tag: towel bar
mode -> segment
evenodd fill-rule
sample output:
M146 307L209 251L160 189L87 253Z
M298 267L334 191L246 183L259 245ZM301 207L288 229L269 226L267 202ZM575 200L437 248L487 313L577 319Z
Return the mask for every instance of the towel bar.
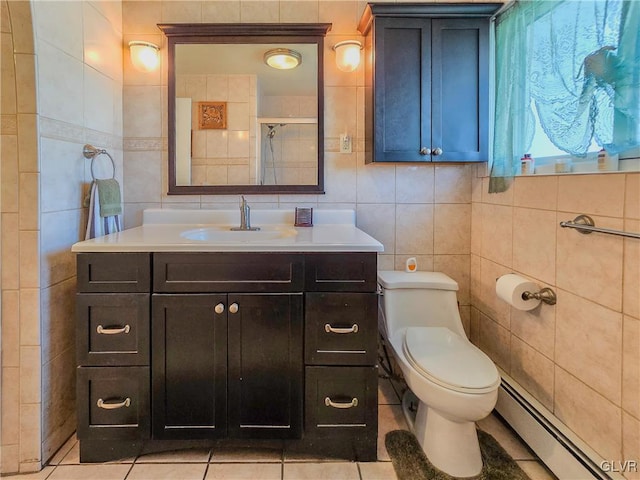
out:
M560 222L560 227L576 228L581 234L589 234L593 232L597 232L626 237L640 239L640 233L635 233L618 230L596 227L595 223L591 217L587 215L579 215L572 221L564 221Z
M116 170L115 163L113 159L109 153L104 149L100 149L93 146L89 144L85 144L83 149L83 153L84 157L91 160L91 175L93 180L97 180L94 173L94 161L97 156L104 154L110 159L113 170L112 178L115 178Z

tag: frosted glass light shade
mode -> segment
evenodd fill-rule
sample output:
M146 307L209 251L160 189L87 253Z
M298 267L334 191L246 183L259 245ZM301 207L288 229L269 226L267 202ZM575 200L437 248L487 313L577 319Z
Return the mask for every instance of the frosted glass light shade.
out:
M264 55L264 62L268 65L273 68L286 70L287 69L293 69L302 63L302 57L300 53L294 50L283 48L278 48L276 49L268 50Z
M153 43L141 41L129 41L130 56L132 63L136 69L145 72L150 72L156 69L159 64L159 47Z
M333 50L336 52L336 64L338 69L345 72L352 72L357 68L360 62L362 45L359 41L350 40L340 42L333 46Z

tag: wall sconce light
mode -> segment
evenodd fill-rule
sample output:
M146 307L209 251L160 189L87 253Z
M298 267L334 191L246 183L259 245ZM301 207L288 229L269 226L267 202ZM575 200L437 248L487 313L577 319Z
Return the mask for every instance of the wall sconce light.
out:
M264 62L269 66L273 68L286 70L295 68L302 63L302 57L300 53L294 50L282 48L268 50L264 55Z
M131 41L129 43L130 55L131 61L135 68L144 72L150 72L156 69L159 64L159 47L153 43L141 41Z
M359 65L361 56L360 52L362 49L362 45L359 41L353 40L348 40L337 43L333 47L333 49L336 53L336 64L338 69L345 72L353 72Z

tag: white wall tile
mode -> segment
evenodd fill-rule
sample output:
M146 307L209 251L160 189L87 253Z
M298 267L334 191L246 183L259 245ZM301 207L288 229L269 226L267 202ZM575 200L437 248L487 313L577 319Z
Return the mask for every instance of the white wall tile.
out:
M83 2L55 1L39 1L33 3L34 27L38 38L43 38L52 45L81 61L83 58ZM64 28L60 28L59 25L64 25Z
M90 67L85 65L84 70L84 109L85 127L105 133L116 134L121 133L114 130L115 125L114 120L114 85L113 80L101 73Z
M112 25L109 20L96 7L93 3L85 2L81 2L83 6L83 17L84 25L83 32L84 38L83 42L84 54L83 58L86 65L118 82L122 82L122 54L123 50L120 30L120 24Z
M82 156L82 146L74 143L48 138L41 138L41 167L40 186L41 190L40 211L43 213L80 208L83 202L81 186L84 182L84 175L86 159ZM102 156L96 159L96 163L106 158Z
M38 41L37 67L38 101L40 114L46 117L59 120L76 125L83 125L83 96L78 94L83 91L83 64L80 60L50 45L44 41ZM67 4L74 4L77 2L60 2ZM40 4L48 2L37 2Z

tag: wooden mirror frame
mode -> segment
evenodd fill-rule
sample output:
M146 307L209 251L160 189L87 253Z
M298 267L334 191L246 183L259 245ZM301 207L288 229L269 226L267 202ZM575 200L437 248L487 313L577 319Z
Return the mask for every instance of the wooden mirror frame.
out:
M221 24L158 24L158 28L163 31L168 40L168 80L168 194L173 195L257 194L324 194L324 72L323 68L324 38L331 27L331 23L305 24ZM175 44L202 44L204 43L240 44L253 43L308 43L317 45L317 158L318 167L317 184L311 185L176 185L175 78Z

